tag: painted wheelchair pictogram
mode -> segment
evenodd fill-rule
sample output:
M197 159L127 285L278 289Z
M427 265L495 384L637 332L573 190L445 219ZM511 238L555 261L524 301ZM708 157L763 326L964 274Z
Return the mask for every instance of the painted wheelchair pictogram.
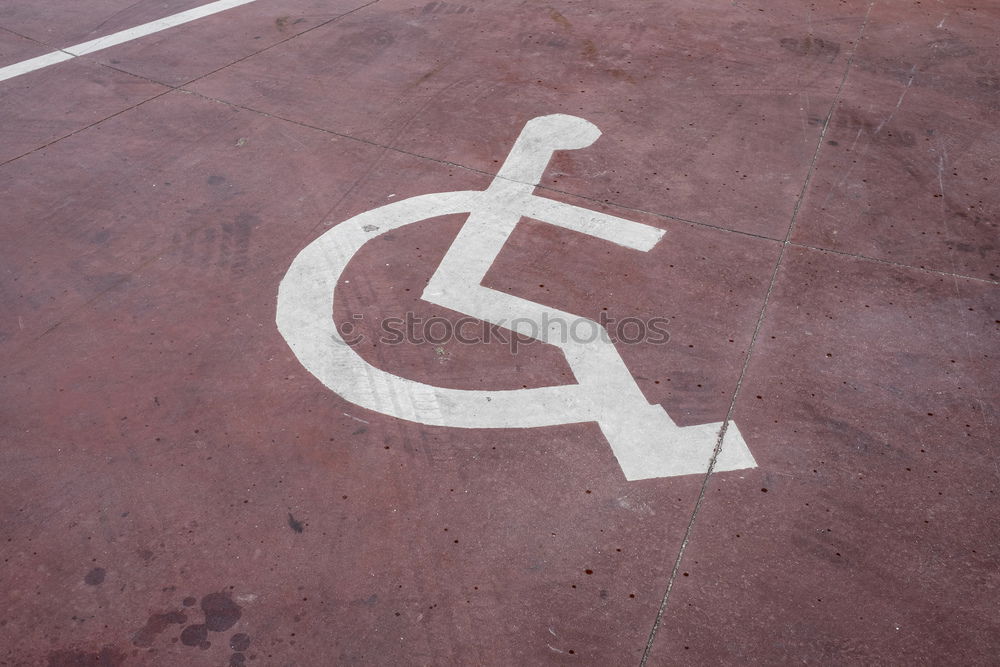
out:
M722 422L678 427L661 406L648 403L611 340L566 341L541 328L544 322L582 318L482 286L482 280L522 216L589 235L641 252L652 250L665 232L651 226L541 197L533 193L554 151L589 147L602 133L593 123L577 117L558 114L534 118L525 125L496 177L486 190L433 193L412 197L364 212L336 225L300 251L279 285L276 325L301 364L331 390L356 405L397 418L430 425L463 428L527 428L597 421L628 481L706 472L716 446ZM335 289L349 261L365 243L394 229L430 218L459 213L470 214L421 295L425 301L501 326L521 322L514 331L560 347L578 383L507 390L467 390L438 387L401 377L369 364L344 341L331 316ZM737 470L756 465L735 423L729 423L714 471Z

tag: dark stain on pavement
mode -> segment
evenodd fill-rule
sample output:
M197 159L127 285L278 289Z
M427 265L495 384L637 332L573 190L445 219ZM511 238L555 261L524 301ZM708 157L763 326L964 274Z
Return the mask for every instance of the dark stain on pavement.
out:
M182 250L187 261L204 269L226 269L237 274L243 271L247 261L254 229L261 224L261 219L253 213L241 212L230 222L225 222L175 233L173 240Z
M172 611L164 613L153 614L149 617L145 625L135 633L132 640L134 645L142 647L146 647L151 646L157 636L172 624L184 624L187 620L186 615L180 611Z
M304 526L303 522L296 520L292 514L288 512L288 524L293 531L297 533L302 533L304 530Z
M229 629L239 620L242 614L241 609L228 594L219 592L206 595L201 602L201 606L206 618L205 624L209 630L219 632Z
M245 266L250 245L250 241L254 228L261 224L260 218L254 214L243 212L237 215L233 223L223 223L222 228L224 241L220 249L220 266L228 266L235 272L242 271Z
M126 655L115 647L108 644L95 652L81 649L64 649L50 652L47 657L47 667L119 667L125 664Z
M179 640L184 645L204 650L211 647L210 632L225 632L238 622L242 615L241 607L234 601L228 592L219 592L209 594L202 598L200 606L204 616L203 622L189 624L181 630ZM170 626L175 624L183 626L188 622L188 617L184 611L176 610L151 615L147 621L145 626L136 632L133 638L133 645L140 647L150 647L159 635ZM248 647L251 640L245 633L238 633L231 638L230 645ZM183 607L192 607L198 602L194 596L187 596L182 601ZM174 590L175 586L165 587L163 591ZM175 637L171 640L175 642L179 639Z
M230 640L230 647L234 652L230 657L229 663L230 667L240 667L246 663L245 651L250 647L251 641L250 637L244 633L237 633L232 636Z
M206 624L193 624L183 629L180 638L182 643L187 646L206 648L211 644L207 641L208 635L208 629Z
M787 37L778 40L781 47L797 55L814 57L823 59L829 62L833 62L839 54L841 48L839 44L810 35L799 38Z
M846 421L832 417L817 407L807 403L804 407L816 424L822 425L828 432L832 434L845 446L849 447L863 456L888 456L894 458L906 458L905 452L893 444L874 435Z
M565 30L571 30L572 26L571 22L562 14L554 8L550 9L549 16L550 18Z
M101 584L104 582L106 574L106 569L99 567L95 567L88 572L84 577L84 583L91 586L96 586Z

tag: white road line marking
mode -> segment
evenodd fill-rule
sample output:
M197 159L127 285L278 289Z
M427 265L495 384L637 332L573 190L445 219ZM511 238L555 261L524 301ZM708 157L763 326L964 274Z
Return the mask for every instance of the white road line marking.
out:
M217 0L217 1L191 9L102 37L75 45L34 58L0 68L0 81L10 79L51 65L127 42L201 18L256 1L257 0Z
M0 69L0 81L16 77L26 73L40 69L56 63L71 59L76 56L69 53L61 51L57 51L11 65Z

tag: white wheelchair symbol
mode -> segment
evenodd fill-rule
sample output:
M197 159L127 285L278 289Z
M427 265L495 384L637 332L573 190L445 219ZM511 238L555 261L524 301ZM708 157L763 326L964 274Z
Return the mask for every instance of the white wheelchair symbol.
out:
M584 119L560 114L537 117L526 124L494 180L486 190L435 193L412 197L362 213L333 227L298 253L279 286L276 325L299 361L328 388L356 405L401 419L431 425L462 428L528 428L596 421L609 443L627 481L707 472L723 423L678 427L661 406L648 403L612 342L603 336L589 342L567 341L542 328L542 322L578 320L582 318L482 286L482 280L522 216L565 228L639 251L650 251L665 233L658 228L537 196L533 193L554 151L586 148L602 134L597 127ZM370 239L413 222L456 213L470 214L422 294L423 300L488 322L560 347L575 377L577 384L494 391L443 388L403 378L371 365L346 344L331 317L335 289L350 259ZM734 422L729 424L713 470L720 471L753 468L756 464Z

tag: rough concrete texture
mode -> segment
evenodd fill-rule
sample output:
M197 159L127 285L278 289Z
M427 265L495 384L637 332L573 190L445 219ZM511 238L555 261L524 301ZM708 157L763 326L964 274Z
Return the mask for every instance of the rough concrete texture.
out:
M996 664L1000 570L998 163L1000 152L1000 11L995 4L915 1L707 2L262 0L0 82L0 665L439 665ZM639 391L680 425L737 423L756 468L628 481L596 422L533 428L453 428L398 419L344 400L303 367L274 324L279 284L296 255L323 233L365 211L426 193L488 188L528 119L558 113L583 117L604 133L591 147L555 153L534 194L665 231L648 253L525 217L482 279L486 287L592 320L664 323L669 339L656 342L607 325ZM503 392L575 383L560 349L483 325L471 344L439 336L464 316L420 297L467 219L452 213L376 236L352 257L330 301L333 321L357 337L356 355L376 368L434 387ZM189 9L199 1L0 2L0 67ZM403 342L386 340L385 322L410 316L440 327Z

